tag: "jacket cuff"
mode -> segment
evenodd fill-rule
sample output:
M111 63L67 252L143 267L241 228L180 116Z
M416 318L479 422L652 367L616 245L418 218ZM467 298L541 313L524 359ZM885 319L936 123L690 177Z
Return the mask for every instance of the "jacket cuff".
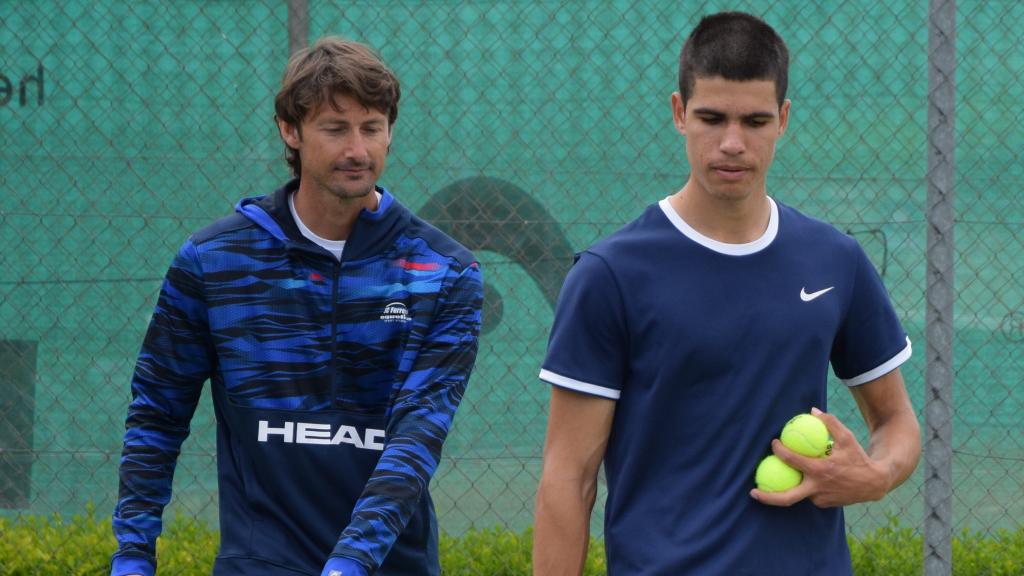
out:
M110 576L126 576L136 574L144 576L154 576L155 572L155 565L150 561L138 556L116 556L112 559Z
M362 564L350 558L338 556L331 556L328 560L320 576L369 576L369 572Z

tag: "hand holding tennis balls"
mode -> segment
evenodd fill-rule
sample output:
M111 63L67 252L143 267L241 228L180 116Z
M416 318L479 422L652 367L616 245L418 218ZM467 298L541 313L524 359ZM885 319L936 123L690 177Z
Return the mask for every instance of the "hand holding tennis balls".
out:
M799 414L788 421L781 432L780 439L784 446L801 455L814 458L822 458L831 454L832 442L827 426L813 414ZM775 455L770 455L762 460L755 473L755 481L758 489L767 492L779 492L788 490L800 484L802 480L802 473L787 464Z
M909 415L902 417L892 416L886 421L877 409L873 413L872 447L878 453L869 453L861 445L853 432L834 415L812 408L811 414L821 420L834 441L834 449L825 457L808 457L793 450L777 438L771 441L773 455L802 475L800 482L787 490L770 492L773 487L766 484L751 489L749 495L763 505L786 507L806 500L820 509L878 500L904 480L905 476L894 476L899 469L906 475L908 468L899 468L899 458L915 454L913 446L906 450L896 447L890 436L912 436L907 442L917 441L917 425L911 409L907 408ZM820 451L820 436L810 442L816 452ZM816 427L812 420L804 424L812 429Z

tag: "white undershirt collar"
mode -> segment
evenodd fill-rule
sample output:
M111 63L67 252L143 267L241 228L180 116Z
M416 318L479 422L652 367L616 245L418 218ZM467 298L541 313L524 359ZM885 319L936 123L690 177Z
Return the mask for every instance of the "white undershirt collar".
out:
M768 247L776 237L778 231L779 221L778 209L776 203L768 196L770 207L770 216L768 225L764 233L758 238L750 242L738 244L725 243L703 235L683 220L671 205L668 196L659 202L659 206L668 219L682 234L701 245L711 250L725 255L736 256L751 255Z
M337 260L341 260L346 242L346 240L331 240L323 238L316 234L305 225L299 216L294 205L294 193L288 195L289 208L293 218L300 232L303 236L331 253ZM382 198L382 194L375 190L379 207Z

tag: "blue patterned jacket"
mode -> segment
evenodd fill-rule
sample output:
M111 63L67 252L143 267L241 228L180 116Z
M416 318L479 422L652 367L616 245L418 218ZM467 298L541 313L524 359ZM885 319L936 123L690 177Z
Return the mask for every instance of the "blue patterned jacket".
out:
M210 380L217 424L221 543L213 574L279 575L322 574L439 575L436 517L427 487L475 361L482 300L482 275L470 251L411 213L384 189L378 210L362 212L346 244L342 262L301 236L288 209L287 196L299 186L295 179L270 196L241 200L233 214L196 233L181 247L168 272L135 368L120 471L119 499L112 520L119 547L112 560L112 574L154 574L162 511L170 498L173 471L205 380Z

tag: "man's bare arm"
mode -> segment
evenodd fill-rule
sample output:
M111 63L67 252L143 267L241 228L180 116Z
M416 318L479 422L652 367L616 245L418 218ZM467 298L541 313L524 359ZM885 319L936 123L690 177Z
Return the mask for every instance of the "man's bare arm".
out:
M575 576L582 573L589 543L589 522L596 495L597 476L606 448L615 409L615 401L579 393L552 385L552 391L542 473L536 499L535 524L533 555L533 573L537 576Z

